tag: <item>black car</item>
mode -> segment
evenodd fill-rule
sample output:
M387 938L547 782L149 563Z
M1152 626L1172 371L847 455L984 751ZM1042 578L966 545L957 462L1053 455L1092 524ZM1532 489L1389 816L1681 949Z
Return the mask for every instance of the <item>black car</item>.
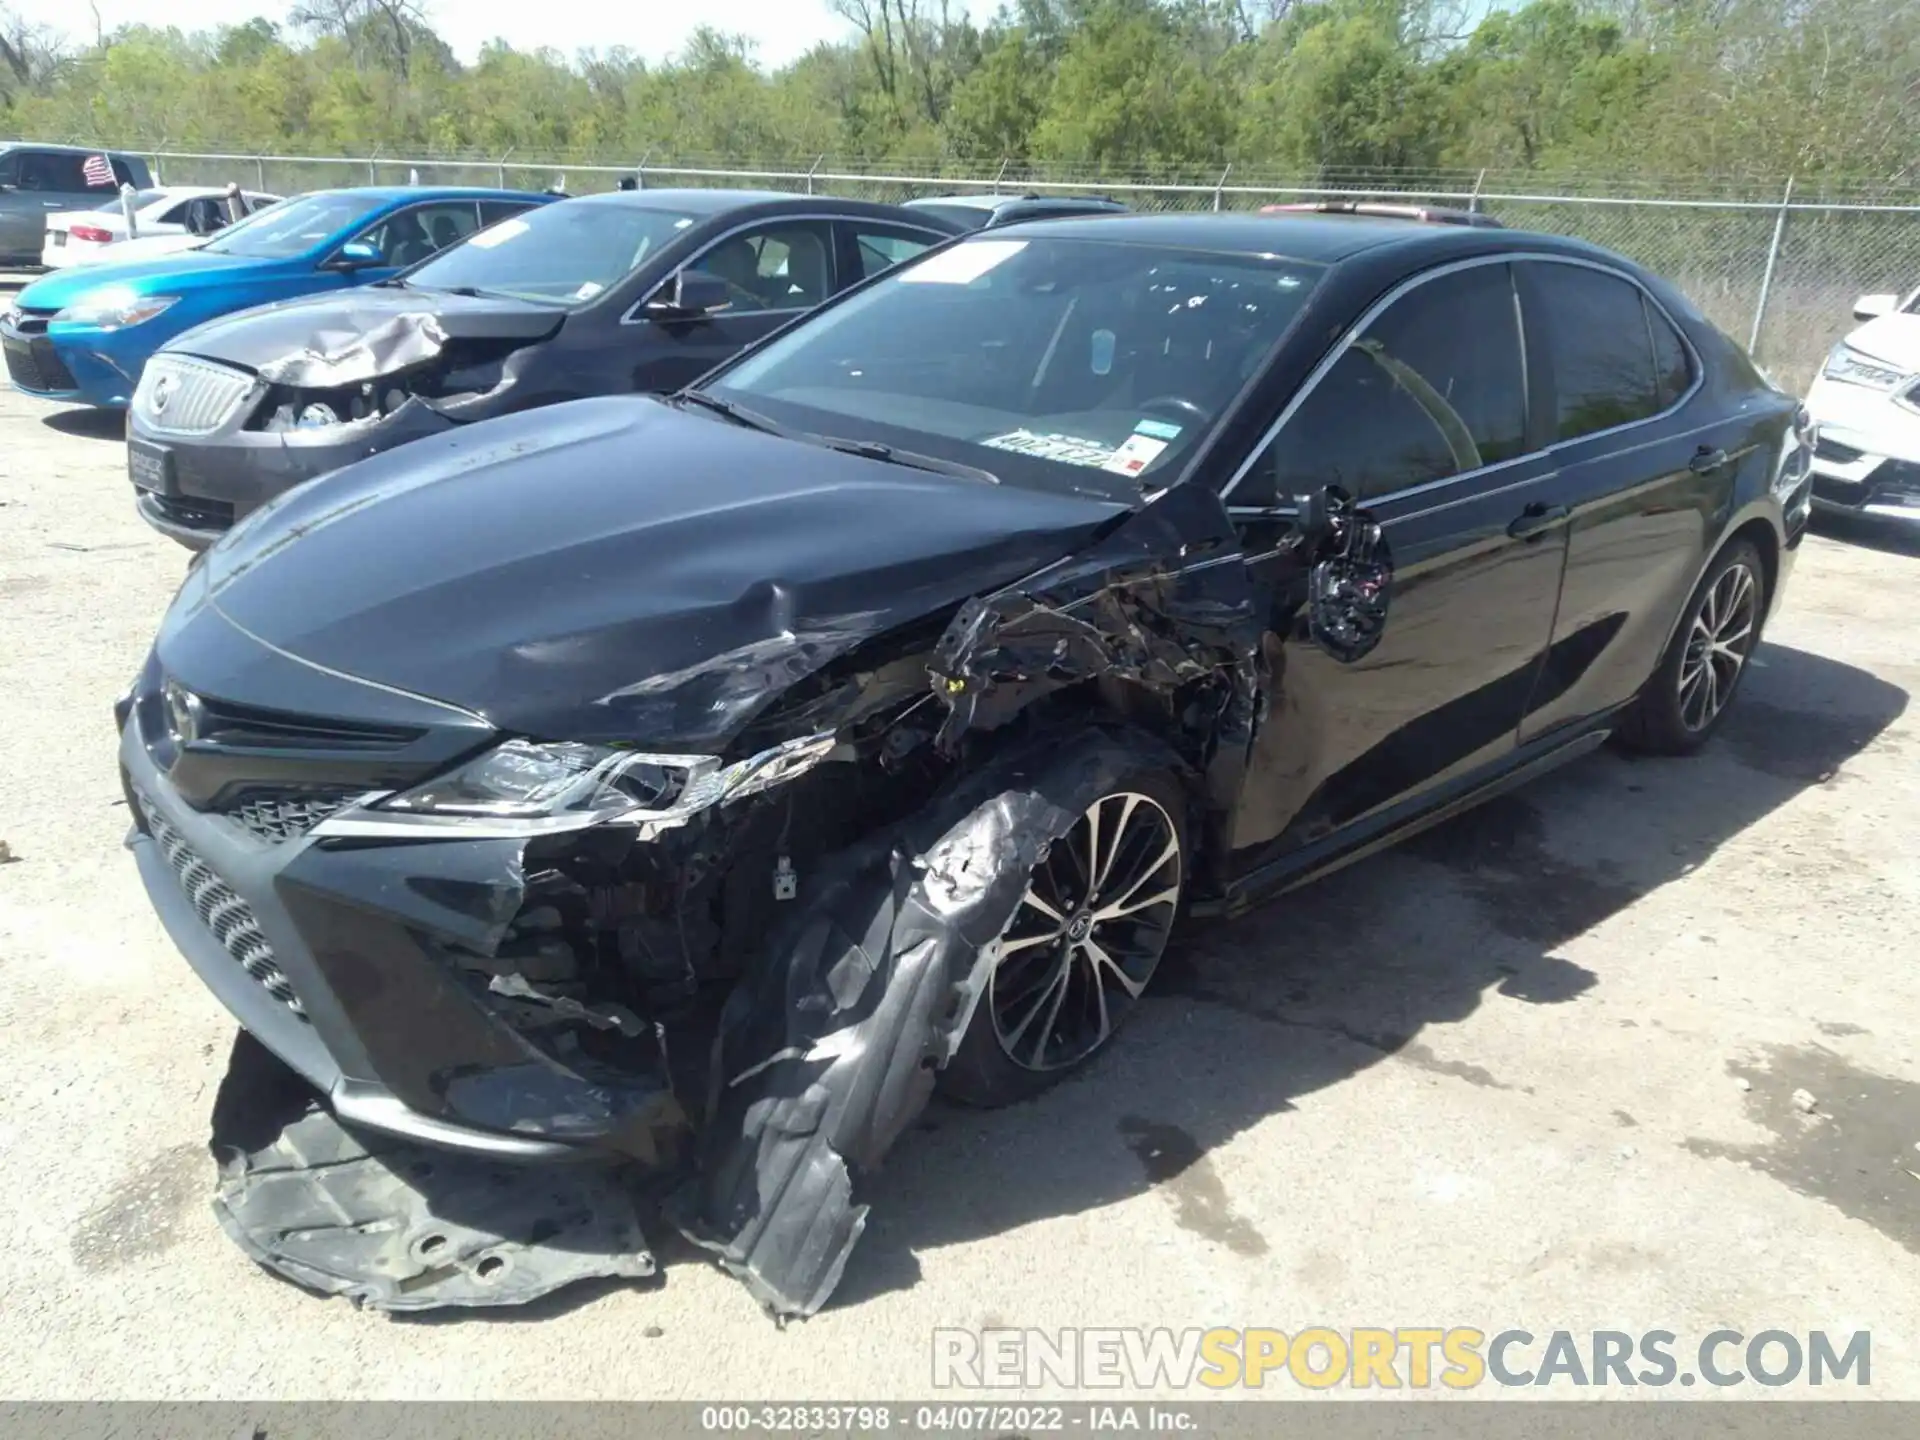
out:
M920 198L906 202L906 209L943 218L966 230L994 228L1032 220L1126 214L1128 207L1107 197L1062 195L1044 196L1037 194L1008 195L976 192Z
M193 329L161 349L145 367L129 413L129 465L139 512L150 525L193 549L202 549L239 518L289 487L371 454L483 419L578 397L676 389L830 295L959 233L962 227L936 216L861 201L727 190L652 190L581 197L503 220L388 282L244 312Z
M387 1213L347 1184L318 1128L534 1163L597 1155L676 1173L666 1212L777 1311L810 1313L831 1291L864 1221L854 1178L876 1165L937 1087L986 1106L1033 1094L1101 1049L1151 981L1179 915L1235 913L1614 737L1657 752L1691 752L1719 725L1796 557L1810 491L1805 416L1676 290L1611 253L1561 237L1374 217L1193 215L1051 222L964 238L858 288L677 396L589 399L490 422L360 463L257 512L191 572L118 716L139 868L153 904L196 971L298 1082L298 1146L257 1122L229 1145L229 1224L268 1265L316 1284L301 1216ZM471 1290L501 1241L472 1218L487 1190L450 1181L446 1156L389 1202L442 1243L346 1273L378 1303L427 1303L444 1275Z

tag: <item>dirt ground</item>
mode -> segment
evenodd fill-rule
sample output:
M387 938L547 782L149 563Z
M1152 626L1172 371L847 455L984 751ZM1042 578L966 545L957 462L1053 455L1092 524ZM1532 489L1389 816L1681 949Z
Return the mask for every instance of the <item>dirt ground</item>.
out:
M1419 1326L1676 1332L1681 1352L1711 1329L1872 1332L1871 1395L1920 1397L1920 864L1920 750L1908 696L1920 683L1920 549L1863 535L1813 538L1728 728L1702 757L1669 763L1601 753L1246 920L1192 936L1112 1053L1046 1097L1000 1113L931 1112L871 1188L872 1222L830 1310L780 1331L739 1287L660 1229L656 1281L581 1290L495 1319L392 1320L312 1297L253 1268L214 1224L205 1126L234 1027L164 938L126 854L109 705L134 673L185 560L133 515L116 424L0 392L0 838L13 854L0 873L0 1388L10 1397L737 1397L849 1399L928 1394L935 1326Z

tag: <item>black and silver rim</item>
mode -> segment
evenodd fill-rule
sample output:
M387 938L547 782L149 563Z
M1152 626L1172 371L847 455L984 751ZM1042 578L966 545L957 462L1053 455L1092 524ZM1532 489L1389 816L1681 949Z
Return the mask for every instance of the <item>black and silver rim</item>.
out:
M1700 732L1712 724L1729 700L1754 643L1759 587L1753 571L1747 564L1737 562L1729 566L1708 589L1692 621L1677 683L1681 720L1690 731Z
M1162 804L1139 792L1119 792L1095 801L1065 837L1053 843L1035 868L1014 920L1001 938L986 997L1002 1053L1023 1069L1056 1071L1079 1063L1104 1044L1148 983L1164 951L1175 920L1184 875L1178 830Z

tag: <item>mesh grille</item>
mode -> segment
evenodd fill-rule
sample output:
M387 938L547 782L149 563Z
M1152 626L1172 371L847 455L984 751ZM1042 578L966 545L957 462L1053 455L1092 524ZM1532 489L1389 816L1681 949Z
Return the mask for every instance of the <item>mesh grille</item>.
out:
M146 826L197 915L233 959L271 995L304 1022L308 1017L285 972L281 969L251 907L211 870L144 794L135 792Z
M301 837L323 820L346 806L354 796L352 791L250 791L224 813L257 837L275 843Z
M76 388L75 380L48 340L42 336L33 339L24 346L9 344L4 347L5 361L11 380L22 389L32 392L62 392Z
M134 407L141 420L154 431L176 434L206 434L224 424L254 387L253 377L244 372L199 360L162 355L147 362L134 397Z

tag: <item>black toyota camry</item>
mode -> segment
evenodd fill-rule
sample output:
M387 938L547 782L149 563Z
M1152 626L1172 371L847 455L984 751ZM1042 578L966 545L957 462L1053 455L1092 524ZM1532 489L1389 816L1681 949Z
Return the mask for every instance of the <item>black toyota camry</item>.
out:
M670 1174L666 1213L780 1313L809 1313L826 1299L864 1222L857 1186L938 1088L987 1106L1030 1095L1098 1053L1130 1014L1185 913L1232 914L1606 740L1677 754L1705 743L1726 712L1790 570L1808 509L1808 424L1675 289L1608 252L1565 239L1415 220L1306 215L1110 217L983 232L875 278L675 397L589 399L468 427L369 459L283 497L238 526L189 576L119 714L138 865L155 907L192 965L253 1035L235 1054L291 1080L299 1142L258 1124L230 1144L222 1213L252 1252L287 1275L398 1305L551 1278L527 1233L474 1216L486 1187L434 1191L460 1163L610 1158ZM441 1151L396 1195L346 1181L340 1155Z

